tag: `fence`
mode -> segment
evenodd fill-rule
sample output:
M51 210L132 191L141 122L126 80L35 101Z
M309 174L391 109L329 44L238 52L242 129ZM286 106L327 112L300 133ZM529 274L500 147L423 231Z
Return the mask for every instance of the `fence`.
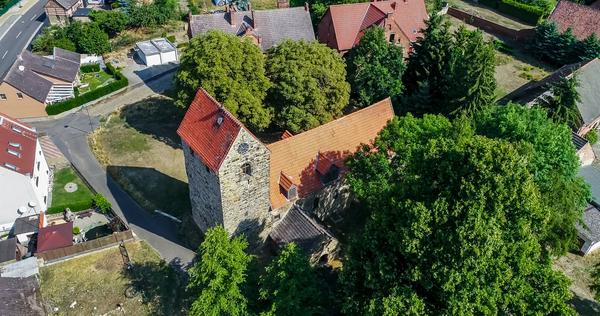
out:
M22 0L11 0L5 4L3 8L0 8L0 16L2 16L4 14L11 8L16 4L20 2Z
M116 232L111 235L88 241L76 244L66 247L47 251L35 254L38 259L42 259L47 263L53 261L62 260L67 258L116 245L122 241L125 241L133 239L133 235L131 230L120 232Z
M503 37L516 41L529 41L535 34L535 28L517 30L513 29L465 12L455 8L450 7L448 10L448 14L466 23L474 26L496 36Z

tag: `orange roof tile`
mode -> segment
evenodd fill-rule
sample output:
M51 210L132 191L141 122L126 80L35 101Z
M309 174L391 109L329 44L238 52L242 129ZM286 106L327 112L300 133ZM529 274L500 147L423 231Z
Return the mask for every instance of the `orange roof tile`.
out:
M316 168L317 157L321 154L339 167L343 169L345 159L357 150L361 144L370 144L378 134L394 116L392 105L389 98L358 111L303 133L278 141L267 146L271 153L270 158L270 194L271 204L274 209L282 207L287 201L279 186L280 175L285 174L289 180L298 186L298 196L302 197L316 191L322 187Z

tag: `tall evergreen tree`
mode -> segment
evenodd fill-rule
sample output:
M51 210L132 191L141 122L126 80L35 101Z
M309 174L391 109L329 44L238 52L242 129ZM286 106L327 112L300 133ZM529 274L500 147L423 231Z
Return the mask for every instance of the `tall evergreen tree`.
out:
M402 80L402 75L405 68L403 60L403 48L387 41L385 34L384 29L380 27L372 27L366 31L359 44L352 49L348 54L346 60L348 81L351 87L351 93L353 97L357 102L359 106L367 106L388 96L394 99L399 96L403 89Z
M573 129L576 130L583 124L581 116L577 107L577 103L581 101L577 88L579 85L577 77L575 75L570 78L561 78L550 86L550 94L544 95L536 101L536 105L546 109L548 111L548 115L556 122L566 124Z
M575 49L575 53L579 59L583 61L590 60L596 58L600 58L600 42L597 37L595 32L593 33L584 40L577 43Z
M208 230L205 235L205 239L199 249L201 259L189 271L190 278L187 289L194 294L199 293L190 310L190 315L208 315L212 316L225 315L238 316L247 314L247 300L240 289L246 278L246 272L250 257L245 251L248 245L245 239L241 236L230 238L227 232L221 225Z

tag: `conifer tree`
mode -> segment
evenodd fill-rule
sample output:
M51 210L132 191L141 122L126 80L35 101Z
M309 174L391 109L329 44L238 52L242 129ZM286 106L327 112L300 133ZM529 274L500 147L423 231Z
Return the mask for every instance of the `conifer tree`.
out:
M536 105L546 109L548 112L548 116L556 122L566 124L574 130L578 129L583 122L576 104L581 101L577 88L579 85L577 77L574 76L570 78L563 78L551 85L550 89L551 93L543 96L537 100Z

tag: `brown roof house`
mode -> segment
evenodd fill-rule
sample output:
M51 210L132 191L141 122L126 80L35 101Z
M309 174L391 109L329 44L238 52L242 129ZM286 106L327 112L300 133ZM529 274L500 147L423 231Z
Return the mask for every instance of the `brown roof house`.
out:
M421 35L422 30L426 27L425 22L428 18L424 0L389 0L387 1L376 1L361 3L330 5L318 27L318 37L319 41L340 52L345 53L359 43L366 29L373 26L383 27L390 42L399 44L408 49L412 42L416 41ZM409 52L406 48L405 53Z
M0 112L18 118L46 116L45 106L51 103L74 97L74 87L79 83L80 54L54 47L53 55L46 57L35 55L25 49L15 62L0 85Z
M597 58L592 60L563 66L552 74L539 81L531 82L517 89L502 99L501 103L512 101L531 106L535 104L539 98L549 94L551 85L555 82L562 78L569 78L576 74L579 82L577 90L580 96L581 100L577 105L583 124L578 128L576 132L579 136L583 136L592 129L599 128L600 124L600 59Z
M45 11L51 25L64 25L69 23L70 19L77 10L78 9L84 7L83 0L49 0L45 5Z
M281 140L265 145L220 104L200 88L177 131L182 140L189 185L193 219L202 230L220 224L232 234L266 232L277 223L285 225L286 229L275 231L273 240L277 243L289 241L295 238L315 238L315 234L329 241L328 233L308 215L323 220L346 208L350 200L349 191L342 180L345 169L344 160L363 144L370 144L394 116L390 98L298 135L285 132ZM287 212L293 208L297 209L293 212Z
M573 31L573 35L580 40L584 40L592 34L594 33L600 38L600 8L597 6L585 6L571 1L561 0L557 5L551 14L548 20L556 23L559 31L564 32L569 28Z
M315 39L312 23L308 6L303 7L283 8L264 10L259 10L237 11L230 9L223 13L206 14L189 16L189 36L194 37L204 33L210 30L217 30L243 37L250 37L263 51L277 45L287 39L296 40L314 41Z

